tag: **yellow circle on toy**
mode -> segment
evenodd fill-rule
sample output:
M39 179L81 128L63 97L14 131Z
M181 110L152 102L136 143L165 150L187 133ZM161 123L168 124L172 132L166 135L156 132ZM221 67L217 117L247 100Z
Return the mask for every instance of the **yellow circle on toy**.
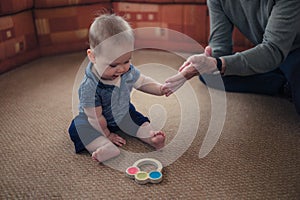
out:
M145 158L137 161L131 166L126 169L126 176L130 178L135 179L136 182L140 184L145 184L149 182L152 183L160 183L162 180L162 171L163 167L161 163L158 160L150 158ZM142 171L141 172L140 167L144 165L152 165L156 167L156 169L152 171L148 172Z

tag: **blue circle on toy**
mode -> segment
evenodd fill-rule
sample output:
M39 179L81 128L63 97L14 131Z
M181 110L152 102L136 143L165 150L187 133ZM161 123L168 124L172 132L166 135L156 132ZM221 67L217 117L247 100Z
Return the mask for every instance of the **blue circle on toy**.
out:
M158 171L153 171L149 173L149 177L152 179L158 179L162 177L162 173Z

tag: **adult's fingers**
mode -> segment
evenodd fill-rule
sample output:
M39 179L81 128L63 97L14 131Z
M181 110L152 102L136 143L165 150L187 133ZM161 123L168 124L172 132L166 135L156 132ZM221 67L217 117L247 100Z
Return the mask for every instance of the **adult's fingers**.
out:
M178 71L180 72L186 67L190 65L190 62L186 61L180 66L180 67Z
M168 83L176 82L180 80L185 79L185 77L180 73L178 73L166 79L165 82Z
M204 53L206 56L212 56L212 48L210 46L206 46Z

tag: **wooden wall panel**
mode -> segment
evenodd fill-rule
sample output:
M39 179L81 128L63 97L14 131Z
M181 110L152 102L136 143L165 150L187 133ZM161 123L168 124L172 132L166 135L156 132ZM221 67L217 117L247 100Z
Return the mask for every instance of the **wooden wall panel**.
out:
M183 26L183 33L184 33L199 43L204 46L206 46L208 42L209 32L209 27L208 14L207 7L204 5L184 5L183 8L184 13Z
M117 0L113 2L121 2L125 3L123 2L134 3L155 3L159 4L168 3L174 3L174 0L129 0L123 1Z
M196 38L190 34L195 32L188 27L195 26L197 19L191 19L196 15L203 16L197 12L201 9L194 9L195 5L187 6L189 5L169 4L153 4L131 3L116 2L113 3L114 11L119 15L123 16L127 19L134 29L138 28L136 35L136 48L145 47L152 47L172 50L177 51L182 51L186 50L189 51L192 49L196 52L199 46L195 47L195 44L191 44L191 40L188 40L185 34L196 39L206 37L207 33L204 33L205 36ZM189 23L186 27L184 24L185 21L189 21ZM188 13L188 9L192 9L192 13ZM143 30L143 28L147 27L149 28Z
M100 10L107 9L111 8L109 3L104 3L102 4L95 4L80 6L74 6L57 8L41 9L35 9L35 21L37 32L39 42L42 55L48 55L63 52L70 52L84 49L88 47L88 29L94 18L98 15Z
M35 0L34 3L35 8L51 8L65 6L82 5L97 3L107 3L111 1L109 0Z
M174 3L187 3L185 4L193 3L194 4L199 3L206 4L206 0L174 0Z
M0 3L0 16L3 15L17 13L17 12L25 10L30 9L33 7L33 0L1 0Z
M30 61L35 58L39 56L38 49L38 43L36 37L35 29L33 21L32 12L30 11L26 11L14 15L4 16L0 17L0 74L10 69L15 67L20 64Z
M236 28L234 28L233 34L232 38L233 36L233 51L236 52L242 51L253 47L254 46L240 31Z

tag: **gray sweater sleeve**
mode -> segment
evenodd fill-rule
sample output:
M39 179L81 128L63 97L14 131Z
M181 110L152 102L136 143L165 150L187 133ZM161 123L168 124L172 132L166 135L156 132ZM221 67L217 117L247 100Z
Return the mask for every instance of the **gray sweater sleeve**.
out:
M226 68L225 75L251 75L257 73L264 73L275 69L283 62L289 52L293 49L295 40L300 28L300 17L299 13L300 7L300 0L275 0L275 3L272 8L268 20L260 23L266 23L266 25L261 43L250 49L233 55L229 55L232 47L232 42L227 35L231 37L232 27L231 22L233 21L227 18L228 14L227 15L222 6L222 0L209 0L208 2L211 24L210 44L214 50L213 56L223 56L226 63ZM235 14L238 22L239 14L243 14L242 12L237 10ZM243 32L251 32L254 30L240 30ZM253 18L257 17L257 13L253 13ZM223 26L228 26L231 28L220 28ZM256 12L260 12L259 7ZM236 1L232 1L231 3L236 3ZM252 22L249 18L248 22Z
M208 0L207 3L209 9L210 25L210 33L209 44L213 49L213 56L215 57L219 57L223 55L227 55L232 54L232 35L233 25L229 18L226 15L219 0Z

